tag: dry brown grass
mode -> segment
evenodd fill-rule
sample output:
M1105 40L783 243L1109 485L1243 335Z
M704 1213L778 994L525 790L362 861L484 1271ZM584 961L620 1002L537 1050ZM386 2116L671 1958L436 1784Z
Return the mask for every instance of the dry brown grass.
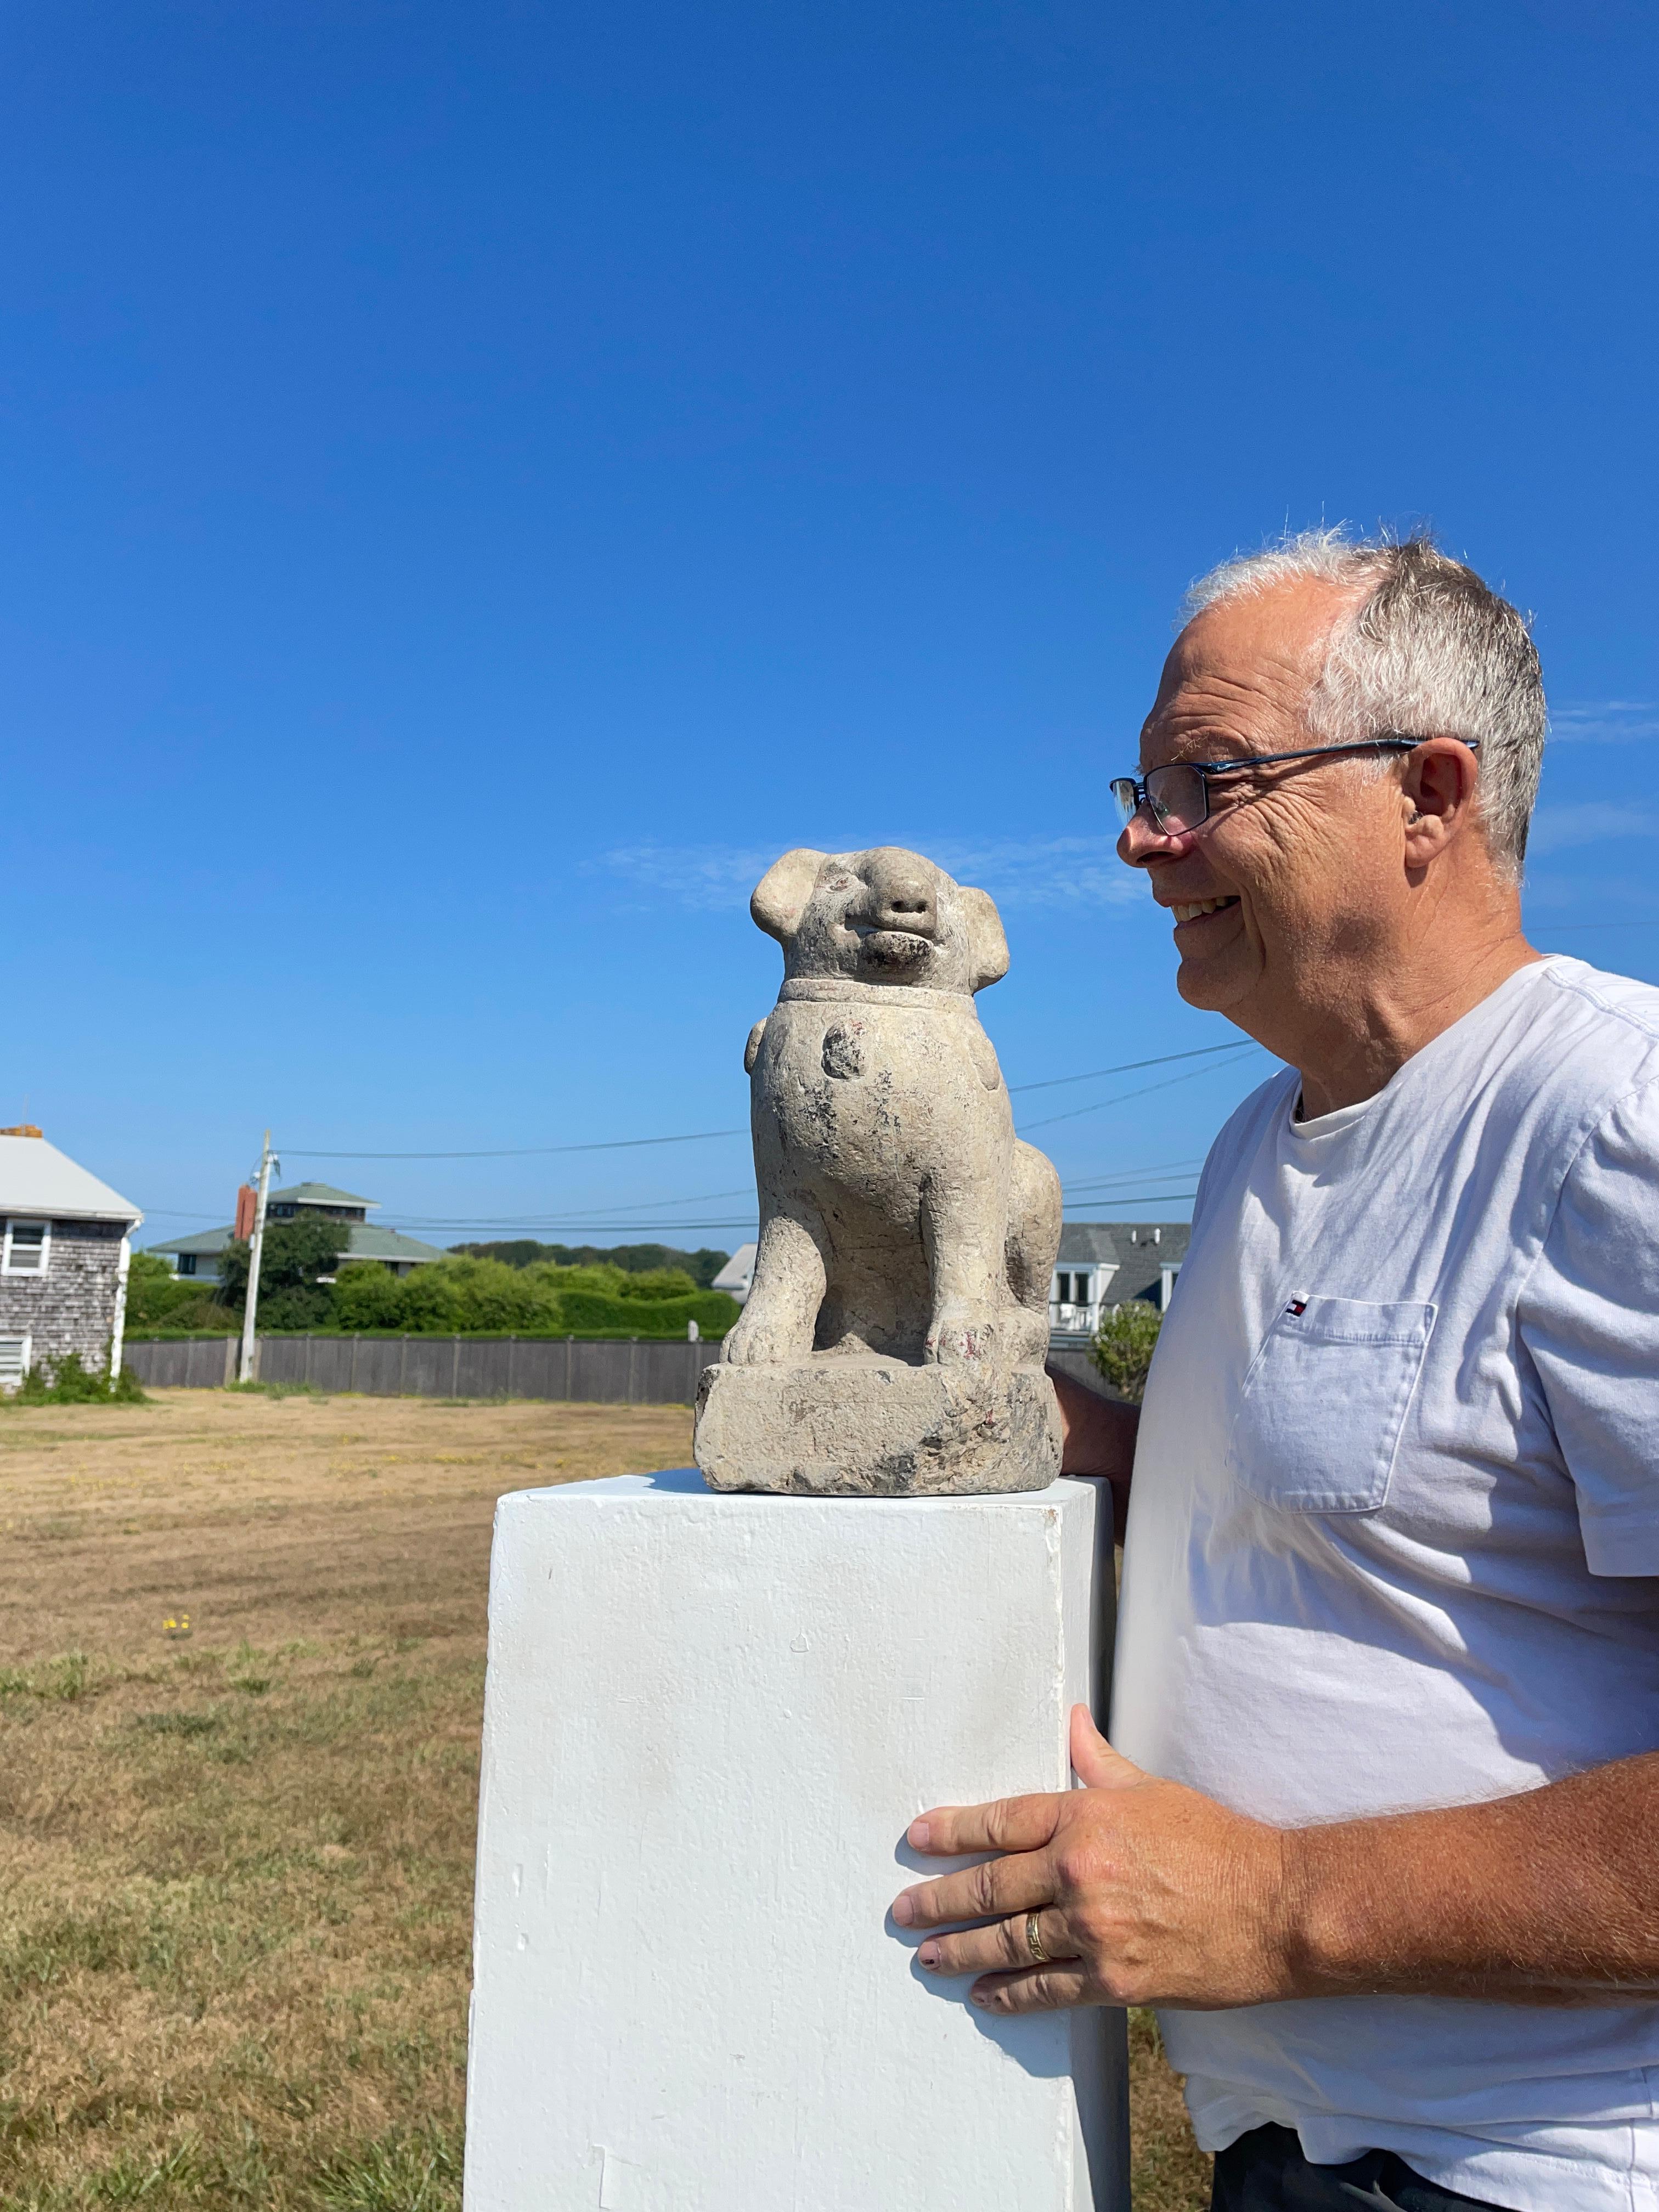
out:
M684 1410L178 1393L142 1407L0 1413L0 1522L9 1571L0 1594L0 2202L15 2212L256 2206L275 2212L456 2212L476 1786L491 1508L501 1490L686 1462L690 1419ZM1137 2212L1187 2212L1206 2197L1170 2078L1145 2029L1135 2033Z

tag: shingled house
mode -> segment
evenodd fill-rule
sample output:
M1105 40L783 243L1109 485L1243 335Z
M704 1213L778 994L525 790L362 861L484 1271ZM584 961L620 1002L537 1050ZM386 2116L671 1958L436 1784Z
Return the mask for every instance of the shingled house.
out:
M0 1390L13 1391L33 1365L51 1369L67 1354L78 1353L87 1368L119 1373L131 1234L143 1218L142 1212L46 1140L39 1128L27 1125L0 1133Z
M1165 1310L1190 1239L1189 1224L1099 1224L1065 1223L1050 1297L1050 1340L1055 1348L1081 1348L1092 1338L1104 1308L1140 1299Z
M270 1191L267 1201L267 1222L273 1225L307 1216L327 1218L350 1224L349 1239L341 1262L374 1260L398 1276L445 1256L439 1249L393 1231L367 1223L366 1216L379 1202L320 1183L307 1182ZM234 1237L250 1235L253 1218L253 1194L246 1188L239 1195L237 1222L149 1248L172 1263L177 1273L209 1285L219 1280L219 1258Z

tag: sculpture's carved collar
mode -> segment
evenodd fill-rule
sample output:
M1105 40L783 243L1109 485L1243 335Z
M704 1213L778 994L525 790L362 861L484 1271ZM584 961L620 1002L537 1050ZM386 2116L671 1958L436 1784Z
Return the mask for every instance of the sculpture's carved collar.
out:
M970 992L943 990L915 984L878 984L844 976L808 976L787 979L780 988L780 1002L799 1001L872 1003L884 1006L971 1013L977 1021L977 1010Z

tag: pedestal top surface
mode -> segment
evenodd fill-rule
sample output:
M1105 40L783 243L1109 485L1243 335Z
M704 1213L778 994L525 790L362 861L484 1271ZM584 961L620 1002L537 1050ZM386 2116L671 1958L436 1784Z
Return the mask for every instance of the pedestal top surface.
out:
M722 1511L798 1513L825 1510L884 1517L901 1511L924 1510L931 1514L991 1507L1000 1510L1052 1510L1086 1494L1086 1482L1076 1478L1062 1478L1042 1491L976 1493L922 1498L788 1496L769 1492L711 1491L699 1469L693 1467L653 1473L622 1474L504 1493L498 1502L580 1503L614 1500L673 1502L693 1498Z

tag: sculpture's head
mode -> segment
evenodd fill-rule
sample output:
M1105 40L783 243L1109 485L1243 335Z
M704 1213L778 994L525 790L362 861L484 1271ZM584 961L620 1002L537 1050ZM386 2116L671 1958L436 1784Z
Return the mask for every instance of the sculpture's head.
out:
M770 868L751 896L750 911L756 924L783 945L787 977L848 977L876 984L912 985L969 994L1000 979L1008 969L1008 948L994 902L983 890L959 885L933 862L902 848L884 848L836 856L805 848L788 852Z

